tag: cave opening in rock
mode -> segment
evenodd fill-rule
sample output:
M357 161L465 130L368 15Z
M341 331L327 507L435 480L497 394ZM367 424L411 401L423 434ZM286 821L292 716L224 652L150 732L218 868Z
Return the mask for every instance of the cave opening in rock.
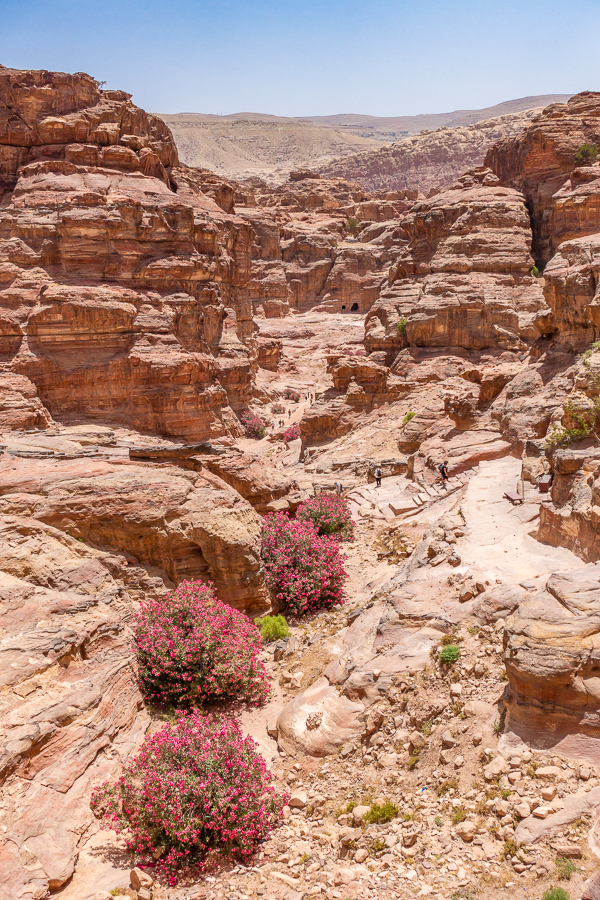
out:
M356 302L354 303L353 303L351 307L351 311L354 312L358 311L359 307L358 303Z

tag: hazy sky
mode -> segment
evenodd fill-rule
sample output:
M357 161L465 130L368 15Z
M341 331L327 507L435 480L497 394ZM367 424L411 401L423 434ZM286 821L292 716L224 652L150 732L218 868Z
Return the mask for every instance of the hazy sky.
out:
M128 90L137 104L156 113L191 111L214 113L257 111L281 115L321 115L350 112L378 115L407 115L483 107L522 96L600 89L600 0L578 0L575 5L553 0L281 0L21 0L0 0L0 63L9 67L88 72L111 87Z

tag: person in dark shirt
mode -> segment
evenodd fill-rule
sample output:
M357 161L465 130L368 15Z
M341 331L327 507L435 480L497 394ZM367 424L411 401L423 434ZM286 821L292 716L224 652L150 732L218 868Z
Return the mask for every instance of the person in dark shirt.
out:
M381 483L382 473L380 466L377 466L375 470L376 487L381 487Z
M449 479L448 465L448 461L444 461L438 468L440 472L442 478L442 482L444 486L445 486Z

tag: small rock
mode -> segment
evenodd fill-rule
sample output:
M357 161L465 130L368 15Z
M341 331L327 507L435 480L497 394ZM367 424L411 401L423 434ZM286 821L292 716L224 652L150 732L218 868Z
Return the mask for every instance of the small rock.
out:
M361 849L357 850L354 857L355 862L359 864L363 863L368 857L368 853L365 849L361 848Z
M516 815L520 818L527 818L531 813L531 809L529 804L526 800L522 800L515 808Z
M443 733L441 737L442 741L443 748L451 748L456 745L456 741L450 731L446 729Z
M306 726L307 730L315 730L320 727L323 717L323 711L310 713L306 720Z
M139 867L135 867L130 872L130 882L133 889L138 891L142 888L151 888L153 884L153 878Z
M307 806L307 796L306 792L302 791L294 791L291 796L288 804L290 808L296 808L301 809Z
M533 811L533 816L542 819L544 819L553 812L553 808L549 806L541 805L536 807Z
M468 820L458 823L455 829L455 833L465 842L471 842L473 839L477 831L477 825L473 822Z
M536 777L541 778L546 778L557 777L562 774L561 769L557 766L544 766L546 767L541 767L536 770Z
M557 856L565 858L571 858L578 859L582 858L582 850L578 845L565 842L560 842L558 841L551 844L552 849L556 852Z
M473 671L476 677L479 678L483 677L486 673L487 669L482 663L479 662L475 664Z
M585 768L581 768L579 774L580 779L586 781L588 781L591 776L591 773L589 769Z
M140 888L137 892L137 900L152 900L152 894L150 890L146 888Z
M548 802L552 801L555 797L557 792L556 786L552 785L542 789L541 794L543 800Z
M458 683L456 683L451 685L451 695L454 697L460 697L462 693L462 685Z
M93 900L114 900L113 896L107 891L101 890L95 894Z
M452 760L452 753L450 749L441 749L439 756L439 760L442 765L449 765Z
M500 755L499 755L485 766L483 770L485 779L489 781L498 776L506 772L507 766L506 760Z
M475 732L472 737L472 742L474 746L478 746L482 741L483 736L481 732Z
M360 825L363 821L365 817L370 810L370 807L365 805L359 805L354 808L352 812L354 819L355 825Z
M460 755L455 758L454 763L454 767L457 768L461 768L464 764L465 761L463 756Z

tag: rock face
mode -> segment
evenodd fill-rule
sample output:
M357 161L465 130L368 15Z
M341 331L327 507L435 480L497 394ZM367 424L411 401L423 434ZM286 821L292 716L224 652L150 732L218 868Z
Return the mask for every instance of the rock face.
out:
M492 168L504 184L510 185L524 192L530 205L534 235L534 256L545 262L556 252L558 243L574 231L579 235L598 231L597 206L597 191L582 188L581 181L586 182L589 177L585 169L579 170L575 157L582 144L600 144L600 92L583 92L573 97L566 103L551 104L532 120L521 133L497 142L487 153L484 164Z
M398 350L407 344L414 346L518 349L539 336L534 321L546 309L539 281L529 274L532 266L530 224L523 196L514 190L498 187L496 178L489 170L479 169L463 175L455 188L418 203L402 220L402 226L409 238L389 272L388 284L366 319L366 348L371 351L385 350L389 363Z
M251 386L252 308L243 287L249 279L252 229L202 193L202 179L177 167L177 154L169 131L161 121L134 106L124 92L101 91L90 76L1 69L0 94L12 97L0 115L0 174L3 193L0 221L0 262L1 345L3 370L28 377L36 387L42 402L55 418L76 415L125 423L142 430L195 438L226 433L235 421L230 409L247 402Z
M551 576L544 586L530 594L507 619L504 642L506 667L509 677L509 690L506 699L507 711L507 730L534 747L553 750L568 756L587 759L597 764L600 757L600 698L598 673L600 669L598 642L600 602L600 568L595 564L578 570Z

